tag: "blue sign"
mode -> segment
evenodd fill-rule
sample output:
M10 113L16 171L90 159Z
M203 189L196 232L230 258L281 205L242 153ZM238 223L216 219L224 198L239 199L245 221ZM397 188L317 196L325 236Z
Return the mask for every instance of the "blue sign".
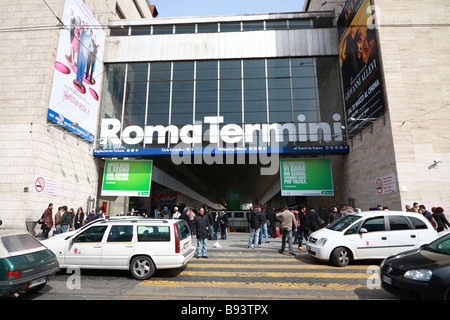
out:
M270 154L274 153L283 154L319 155L343 155L348 154L350 150L348 145L332 145L328 146L299 146L269 147L193 147L153 148L139 148L117 149L95 149L92 154L96 157L134 157L157 156L171 156L172 154L185 155L209 154L213 155L220 154L255 154L266 153Z

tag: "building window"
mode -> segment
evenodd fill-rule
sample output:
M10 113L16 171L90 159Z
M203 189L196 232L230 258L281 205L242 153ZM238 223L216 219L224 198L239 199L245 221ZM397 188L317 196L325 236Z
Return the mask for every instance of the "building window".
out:
M204 23L200 24L197 24L197 33L217 33L218 31L218 23Z
M333 22L329 19L317 19L313 22L309 19L294 19L290 20L276 20L232 22L210 23L200 23L162 25L150 25L143 27L132 27L131 35L136 35L149 34L147 30L153 30L150 34L187 34L204 33L227 32L253 31L272 30L292 30L313 28L313 23L315 28L333 28ZM120 7L116 6L116 14L122 19L126 19ZM112 36L120 36L124 34L110 32ZM111 27L111 29L115 29L115 27Z
M143 127L145 124L145 118L147 102L147 89L148 67L148 63L135 63L131 64L128 64L127 71L125 100L124 123L125 127L131 124ZM132 135L131 138L135 138Z
M152 34L173 34L173 25L153 25L152 28Z
M172 98L171 115L171 124L173 125L182 126L188 123L191 124L193 120L194 92L194 61L183 61L181 62L173 62Z
M298 125L312 123L332 123L337 121L337 115L342 117L343 111L339 77L339 71L337 57L302 57L300 58L278 58L190 61L154 62L119 64L108 65L105 74L101 114L101 118L115 118L120 120L123 128L133 125L138 126L161 126L166 127L170 124L180 128L186 125L204 121L204 116L223 116L223 124L280 124ZM297 144L307 144L311 141L321 141L322 134L319 130L312 132L301 131L305 136L289 139L289 130L283 130L278 140L285 146L293 141ZM158 143L158 132L155 131L151 145L145 147L169 147L175 145L170 143L167 134L164 142ZM253 142L260 141L261 131L255 130ZM203 125L203 134L208 129L209 125ZM108 144L105 148L113 148Z
M126 19L126 17L118 4L116 3L115 11L117 16L121 19Z
M178 34L182 34L195 33L195 24L181 24L179 25L175 25L175 33Z
M224 123L235 123L237 124L242 123L242 85L241 64L241 60L224 60L220 62L220 71L219 94L219 107L220 115L224 117Z
M169 118L171 90L171 75L172 71L170 62L152 62L150 65L150 75L148 100L147 125L169 125Z
M133 0L133 2L139 15L141 18L145 18L145 16L142 11L140 5L138 4L136 0Z
M241 31L241 22L229 22L225 23L220 23L220 32L236 32Z
M266 30L286 30L288 29L287 24L287 20L269 20L267 21L266 22Z
M264 30L264 21L244 21L243 24L243 31L259 31Z
M131 35L150 35L151 30L150 26L132 26L131 29Z

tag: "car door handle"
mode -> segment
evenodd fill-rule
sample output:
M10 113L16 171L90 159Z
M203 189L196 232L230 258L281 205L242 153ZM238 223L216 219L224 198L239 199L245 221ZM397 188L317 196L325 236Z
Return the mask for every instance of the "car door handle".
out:
M92 246L95 248L100 248L103 246L100 244Z
M383 237L380 239L384 240L387 240L387 237Z
M416 238L416 236L417 235L413 234L412 233L411 238Z
M125 245L125 247L129 248L133 248L134 246L134 244L127 244L129 245Z

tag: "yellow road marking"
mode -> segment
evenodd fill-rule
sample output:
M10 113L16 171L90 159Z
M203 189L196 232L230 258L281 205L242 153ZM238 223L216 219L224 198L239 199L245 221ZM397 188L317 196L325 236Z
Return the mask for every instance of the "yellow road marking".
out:
M238 282L200 281L193 282L187 281L174 281L170 280L166 281L162 280L147 280L142 282L137 286L156 287L192 287L199 288L197 287L212 288L232 288L265 289L283 289L281 288L298 289L321 290L328 288L335 290L346 290L367 287L361 284L339 284L335 283L323 284L297 283L282 283L246 282Z
M339 274L333 273L325 273L303 272L299 273L293 272L261 272L253 271L245 272L239 271L235 272L227 271L191 271L185 270L179 275L186 276L193 276L216 277L220 276L223 277L284 277L297 278L301 277L322 278L340 278L344 279L355 278L361 279L370 277L370 274L364 273L343 273Z
M211 294L204 292L197 293L190 291L187 298L185 292L176 292L172 291L170 292L158 292L154 294L159 298L170 299L215 299L238 300L259 300L268 299L272 300L277 299L277 300L308 299L340 299L338 300L347 299L354 299L358 296L354 295L336 296L318 294L314 295L315 294L306 295L304 294L300 295L295 293L288 295L278 295L274 294L258 295L253 294L250 296L247 294L240 295L235 293L224 294L218 293ZM139 292L135 291L131 292L121 298L125 299L136 298L150 299L152 293L148 292Z
M235 268L246 269L250 268L253 269L257 268L278 269L328 269L337 270L335 269L344 270L360 270L365 272L369 266L355 266L337 267L330 265L319 265L297 264L253 264L249 265L241 264L224 264L202 263L190 263L187 265L187 269L194 268L213 268L211 269L220 268Z

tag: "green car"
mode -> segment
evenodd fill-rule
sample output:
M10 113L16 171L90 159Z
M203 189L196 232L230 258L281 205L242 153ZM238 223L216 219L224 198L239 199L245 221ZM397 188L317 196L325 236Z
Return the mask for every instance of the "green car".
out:
M5 296L14 295L23 292L35 293L44 288L47 282L59 271L60 267L55 254L44 246L37 240L27 233L16 232L5 230L0 230L0 296Z

